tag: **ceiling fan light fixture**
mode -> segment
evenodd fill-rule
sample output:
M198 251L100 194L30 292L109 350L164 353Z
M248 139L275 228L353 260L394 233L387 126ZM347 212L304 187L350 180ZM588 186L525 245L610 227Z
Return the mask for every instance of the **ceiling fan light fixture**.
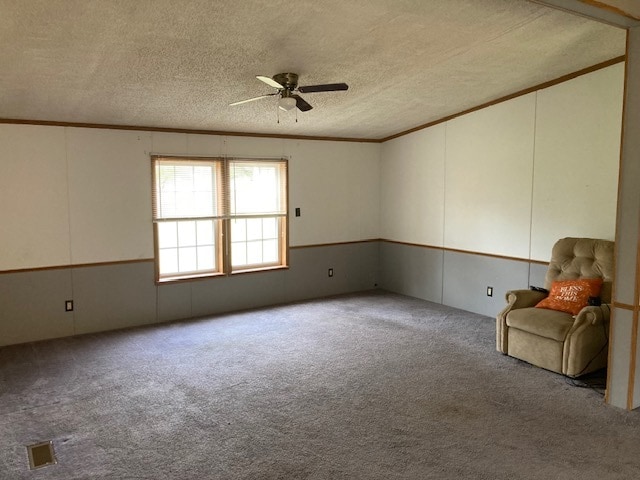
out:
M278 105L281 110L285 111L289 111L296 107L297 103L295 98L289 97L283 97L279 99Z

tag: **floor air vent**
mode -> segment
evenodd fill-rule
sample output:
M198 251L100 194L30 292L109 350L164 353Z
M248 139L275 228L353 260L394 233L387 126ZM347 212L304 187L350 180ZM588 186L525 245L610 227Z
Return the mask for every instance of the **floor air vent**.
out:
M27 446L30 466L31 469L36 469L50 465L53 465L57 463L54 452L52 441L49 441Z

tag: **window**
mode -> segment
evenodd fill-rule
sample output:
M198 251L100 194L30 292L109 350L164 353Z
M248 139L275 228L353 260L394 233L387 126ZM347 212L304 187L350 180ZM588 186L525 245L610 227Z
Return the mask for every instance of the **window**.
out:
M157 280L162 281L276 268L287 266L287 160L257 160L153 156L153 215Z

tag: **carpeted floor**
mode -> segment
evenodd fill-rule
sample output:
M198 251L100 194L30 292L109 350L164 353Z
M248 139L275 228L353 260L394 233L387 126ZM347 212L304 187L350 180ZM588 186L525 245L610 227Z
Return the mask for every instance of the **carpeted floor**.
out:
M0 348L0 479L34 479L230 479L566 479L595 480L640 478L640 414L606 406L598 392L569 385L565 378L496 353L494 319L395 294L375 291L179 323ZM52 439L59 464L30 472L25 445Z

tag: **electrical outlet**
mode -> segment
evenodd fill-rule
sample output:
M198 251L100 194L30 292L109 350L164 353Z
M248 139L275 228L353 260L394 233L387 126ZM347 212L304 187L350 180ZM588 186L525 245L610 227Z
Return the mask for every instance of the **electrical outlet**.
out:
M486 292L487 296L492 297L493 295L493 287L489 286L487 286Z
M301 215L301 209L298 207L296 207L295 210L295 215L296 217L300 217Z
M333 268L329 268L328 271L328 275L329 277L333 277L334 273Z
M65 303L65 311L68 312L73 311L73 300L66 300Z

